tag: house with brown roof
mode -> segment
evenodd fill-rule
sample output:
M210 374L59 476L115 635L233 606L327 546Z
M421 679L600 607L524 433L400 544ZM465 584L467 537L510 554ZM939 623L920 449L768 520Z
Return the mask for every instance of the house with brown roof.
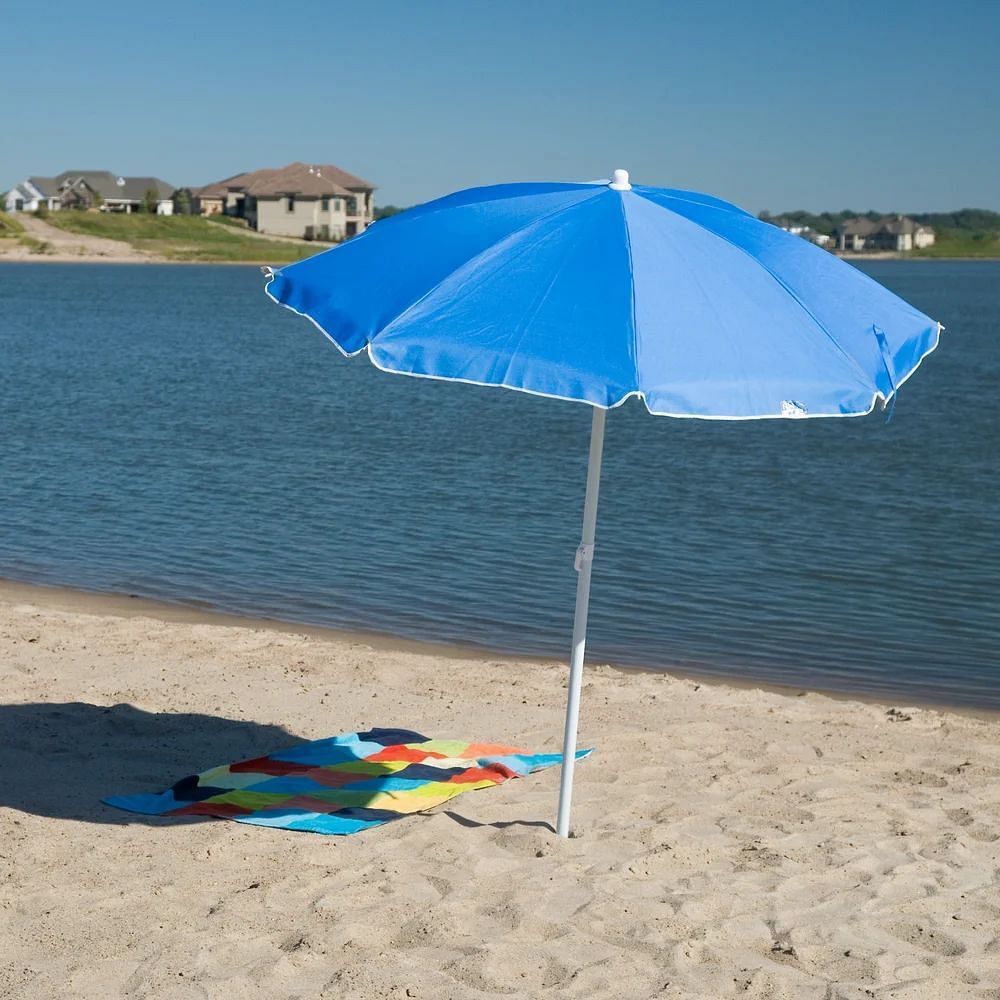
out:
M374 185L333 165L311 164L296 162L281 168L267 168L240 174L206 186L194 192L198 212L203 215L223 214L244 219L259 232L310 239L338 241L362 232L373 220L373 201Z
M866 242L874 233L878 227L877 223L871 219L863 217L857 217L846 221L836 228L834 235L837 241L838 250L856 252L865 249Z
M902 215L880 217L875 220L863 217L848 220L838 227L835 233L838 249L842 251L883 250L900 252L923 248L934 244L936 236L933 229Z

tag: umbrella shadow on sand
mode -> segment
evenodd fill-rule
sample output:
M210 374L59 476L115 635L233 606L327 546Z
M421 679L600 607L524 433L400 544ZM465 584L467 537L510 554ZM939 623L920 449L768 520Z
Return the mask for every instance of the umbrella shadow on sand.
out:
M75 702L0 705L0 808L54 818L113 825L142 824L156 826L219 821L213 816L157 816L123 811L101 802L105 796L161 791L185 776L222 764L254 758L303 742L307 739L280 726L195 713L150 713L127 704L107 706ZM520 820L494 823L477 822L445 808L443 814L465 828L539 827L553 830L548 822Z
M205 817L159 817L128 813L101 803L102 796L164 789L183 776L228 762L250 758L298 743L305 739L280 726L194 713L150 713L127 704L103 706L74 702L0 705L0 807L51 818L120 825L137 823L159 825L205 821Z

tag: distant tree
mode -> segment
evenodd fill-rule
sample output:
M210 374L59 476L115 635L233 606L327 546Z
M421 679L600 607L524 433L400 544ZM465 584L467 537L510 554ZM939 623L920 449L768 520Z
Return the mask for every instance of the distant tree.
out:
M193 212L193 201L192 192L187 188L181 188L174 191L173 198L174 213L181 215L191 215Z
M954 212L924 213L908 213L908 217L935 230L939 237L970 239L976 241L989 241L1000 237L1000 213L984 209L965 208ZM830 235L848 220L860 217L876 221L889 214L872 210L862 213L847 209L836 212L824 212L817 214L799 210L772 215L768 212L760 212L759 219L776 224L792 224L809 226L817 232Z
M911 216L915 221L940 229L955 229L967 232L994 233L1000 233L1000 213L988 210L966 208L950 213L916 213Z
M759 217L763 221L780 226L794 225L807 227L818 233L831 235L834 229L839 223L839 219L835 220L829 213L818 215L802 210L796 210L774 215L767 213L761 213Z
M37 218L42 219L47 219L49 216L49 210L47 205L44 201L40 202L34 213Z
M377 221L383 219L388 218L406 211L406 208L402 208L394 205L375 207L374 216L374 220Z
M157 206L159 199L158 192L153 188L147 188L143 196L141 204L141 210L150 214L155 214L157 210Z

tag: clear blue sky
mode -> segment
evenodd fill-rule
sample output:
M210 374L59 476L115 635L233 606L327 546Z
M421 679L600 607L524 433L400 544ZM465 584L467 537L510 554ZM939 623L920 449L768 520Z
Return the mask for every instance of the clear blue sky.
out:
M639 183L700 189L753 209L945 210L969 206L1000 209L1000 5L988 0L788 2L671 2L667 0L397 0L276 2L68 3L56 0L39 7L26 3L4 5L0 92L6 97L0 135L0 190L26 176L79 168L158 176L176 185L199 185L247 169L299 160L334 163L377 183L379 203L412 204L460 187L517 179L592 180L623 165Z

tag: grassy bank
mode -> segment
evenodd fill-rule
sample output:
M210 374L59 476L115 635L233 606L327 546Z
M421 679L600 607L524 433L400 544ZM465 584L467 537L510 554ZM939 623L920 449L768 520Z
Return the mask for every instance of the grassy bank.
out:
M161 216L146 214L120 214L64 211L51 213L46 220L50 225L68 232L122 241L137 249L177 261L287 263L307 257L323 249L324 245L264 239L247 233L243 226L236 224L219 224L227 221L217 217L211 221L197 216ZM933 247L906 253L907 257L938 258L1000 258L1000 234L987 230L941 229ZM10 215L0 212L0 239L13 239L35 253L45 253L47 245L26 233L20 223Z
M1000 234L988 231L972 232L957 230L945 230L938 233L935 245L924 249L914 251L908 256L921 257L970 258L1000 258Z
M16 218L0 210L0 239L9 239L27 248L32 253L42 254L48 252L48 244L31 236L25 232L22 224Z
M23 227L20 222L6 212L0 211L0 238L16 238L23 233Z
M197 216L163 216L148 214L120 214L65 211L53 213L45 220L51 225L68 232L123 241L135 248L173 260L215 262L257 262L279 264L295 261L313 254L322 248L306 243L301 244L265 240L244 234L234 227L220 226Z

